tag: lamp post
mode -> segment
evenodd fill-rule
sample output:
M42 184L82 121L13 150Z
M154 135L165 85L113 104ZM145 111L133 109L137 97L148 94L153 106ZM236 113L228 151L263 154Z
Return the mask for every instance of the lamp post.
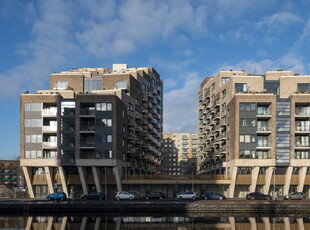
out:
M275 200L275 173L276 167L273 167L273 179L274 177L273 186L273 200Z

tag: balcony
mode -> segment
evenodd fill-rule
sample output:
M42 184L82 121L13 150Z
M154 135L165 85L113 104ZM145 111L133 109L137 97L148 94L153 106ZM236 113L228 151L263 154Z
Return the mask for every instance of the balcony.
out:
M95 109L81 109L80 112L80 116L94 116L95 114Z
M301 107L299 106L295 108L295 116L305 117L309 117L310 115L310 107Z
M46 141L48 142L42 142L42 147L45 148L56 148L57 146L57 142L52 142Z
M95 130L95 125L81 125L80 128L80 132L94 132Z
M270 149L271 147L271 142L257 142L257 144L256 148L259 149Z
M302 149L309 149L310 146L309 143L305 142L306 143L300 142L295 142L295 148Z
M57 132L57 126L42 126L42 132L46 132L44 133L49 132Z
M257 134L270 134L272 131L272 126L266 126L268 125L264 126L257 126Z
M257 117L271 117L272 115L272 110L269 108L265 108L267 109L258 109L257 113Z
M310 128L306 126L296 126L295 129L295 133L309 133L310 132Z
M90 142L81 141L80 144L80 148L95 148L95 142L88 141Z
M42 110L42 116L46 116L44 117L49 116L56 116L57 114L57 107L49 107L51 108L46 108Z

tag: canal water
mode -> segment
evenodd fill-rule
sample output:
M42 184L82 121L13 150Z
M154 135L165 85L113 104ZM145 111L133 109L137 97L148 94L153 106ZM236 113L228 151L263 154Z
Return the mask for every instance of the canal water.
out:
M180 230L195 229L199 230L206 229L221 229L226 230L230 229L237 230L258 230L262 229L277 230L284 229L289 230L298 229L302 230L310 229L310 217L300 216L296 215L276 217L264 216L196 216L192 217L186 216L167 216L163 217L155 215L153 216L142 216L138 214L129 214L126 216L119 216L116 214L106 215L94 215L88 216L75 214L74 216L69 214L65 216L4 216L0 217L0 229L16 229L39 230L72 230L76 229L87 230L91 229L118 230L132 230L136 229L155 230L163 229L168 230Z

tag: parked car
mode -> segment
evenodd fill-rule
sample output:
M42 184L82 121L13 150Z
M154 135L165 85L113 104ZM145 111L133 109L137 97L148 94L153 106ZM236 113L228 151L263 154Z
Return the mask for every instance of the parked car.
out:
M201 198L206 200L209 199L215 199L222 200L227 198L224 196L224 195L211 192L204 192L201 196Z
M57 192L47 195L46 199L51 200L63 200L67 199L67 195L63 192Z
M197 194L194 192L184 192L177 194L177 199L181 200L182 199L189 199L196 200L197 198Z
M86 200L89 199L97 199L101 200L105 199L105 194L101 192L92 192L88 194L83 194L81 197L81 198Z
M153 192L149 193L147 195L143 196L143 199L147 199L145 200L152 199L165 199L166 197L166 195L162 192Z
M270 200L273 198L269 195L266 195L259 192L254 192L250 193L246 195L246 199L251 200Z
M120 191L122 192L118 192L115 197L116 200L126 199L130 200L134 200L135 199L135 195L134 195L130 193L125 191Z
M287 200L296 200L300 199L301 200L306 199L306 194L305 194L301 192L293 192L289 194L284 196L284 199Z

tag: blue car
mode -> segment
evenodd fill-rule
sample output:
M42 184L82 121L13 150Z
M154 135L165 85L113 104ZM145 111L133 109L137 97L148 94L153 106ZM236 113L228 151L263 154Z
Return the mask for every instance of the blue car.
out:
M63 192L57 192L47 195L46 199L51 200L63 200L67 199L67 195Z
M213 199L222 200L227 198L223 195L211 192L204 192L201 196L201 198L206 200L209 199Z

